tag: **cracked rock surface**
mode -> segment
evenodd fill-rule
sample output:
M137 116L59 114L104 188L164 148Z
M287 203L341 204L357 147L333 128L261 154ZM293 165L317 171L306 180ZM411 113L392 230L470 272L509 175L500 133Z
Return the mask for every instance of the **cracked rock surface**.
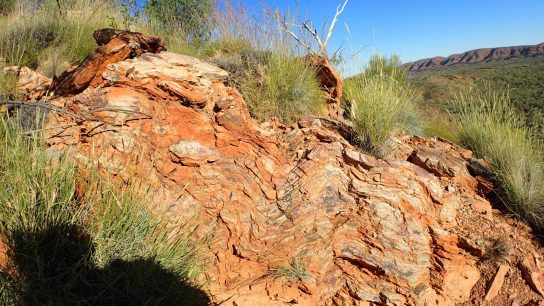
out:
M151 188L151 205L167 208L168 217L195 222L198 237L213 236L206 248L209 264L201 280L211 299L229 305L445 305L462 304L485 305L486 290L496 273L499 263L484 261L473 240L486 242L502 232L515 247L505 260L511 267L500 290L494 287L494 301L527 303L542 300L539 292L523 282L522 269L538 280L538 259L530 265L518 265L529 254L535 258L542 257L542 251L530 237L530 229L492 209L479 187L482 179L473 177L467 167L472 159L471 152L441 140L406 136L398 139L402 146L389 158L378 160L351 144L340 130L349 130L349 125L324 118L310 118L291 126L284 126L273 120L259 124L251 118L242 96L234 89L223 84L229 74L219 68L196 59L163 51L164 47L140 47L138 39L116 39L109 36L94 56L72 71L78 75L92 75L71 90L70 80L81 80L76 75L65 75L61 90L49 102L78 116L54 112L49 116L47 140L52 150L71 149L81 163L94 165L104 172L127 181L135 177ZM295 278L277 277L273 272L275 268L288 266L299 262L304 268ZM130 45L131 53L124 49L123 44ZM512 299L511 290L519 293Z

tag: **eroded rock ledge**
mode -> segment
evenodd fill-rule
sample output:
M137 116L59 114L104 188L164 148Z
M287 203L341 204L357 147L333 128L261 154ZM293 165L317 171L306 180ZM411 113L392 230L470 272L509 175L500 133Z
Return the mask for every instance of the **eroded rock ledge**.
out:
M497 302L516 300L522 303L541 300L538 291L523 283L522 272L527 269L538 274L538 260L543 254L531 239L527 228L496 213L483 196L482 179L475 179L466 168L472 153L441 140L407 137L399 139L399 149L387 160L377 160L349 143L336 129L331 129L331 119L308 118L293 126L284 126L272 120L259 125L251 118L243 99L237 91L224 85L227 72L191 57L166 52L160 40L131 33L110 33L105 40L98 39L100 48L54 84L55 94L49 102L79 116L51 113L46 129L48 142L52 152L70 148L82 163L95 165L105 172L125 180L135 176L151 187L153 204L167 208L171 218L198 221L198 236L214 235L206 251L210 262L202 280L212 300L230 305L365 305L374 304L401 305L451 305L457 303L481 303L499 265L482 259L485 242L502 233L514 247L505 261L511 268L494 298ZM298 278L274 277L273 268L290 265L295 260L307 268ZM537 262L518 266L530 254Z

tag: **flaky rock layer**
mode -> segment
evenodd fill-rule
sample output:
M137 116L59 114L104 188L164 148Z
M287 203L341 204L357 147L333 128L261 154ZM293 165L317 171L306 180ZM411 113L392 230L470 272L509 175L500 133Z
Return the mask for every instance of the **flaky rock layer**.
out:
M227 72L194 58L155 49L117 60L109 56L126 41L112 40L101 45L96 53L66 75L57 88L61 91L49 102L76 115L54 113L50 115L46 133L52 152L71 148L80 162L97 166L104 172L128 181L134 176L151 188L153 204L167 209L169 216L198 226L197 235L213 237L206 250L210 263L201 280L212 300L230 305L367 305L372 304L405 305L449 305L483 298L489 278L472 241L496 231L491 207L483 195L481 184L467 169L472 153L440 140L411 137L400 138L396 158L377 160L351 144L340 130L350 130L344 124L330 119L310 118L288 128L272 120L259 125L251 118L241 95L235 89L224 86ZM527 239L524 252L541 256L540 249ZM537 292L528 288L520 302L540 298ZM482 224L480 232L471 231L476 221ZM140 50L136 41L129 39L132 50ZM518 235L529 236L524 227ZM513 269L518 258L512 255ZM277 271L296 271L288 275Z

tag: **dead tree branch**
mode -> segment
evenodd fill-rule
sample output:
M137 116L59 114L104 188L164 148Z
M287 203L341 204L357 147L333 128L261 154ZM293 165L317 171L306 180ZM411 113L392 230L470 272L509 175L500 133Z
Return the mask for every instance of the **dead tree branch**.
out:
M94 109L84 113L83 115L79 115L75 113L49 104L36 102L29 103L27 102L16 101L0 100L0 106L5 105L25 106L30 107L34 107L41 108L64 114L69 115L77 119L87 121L98 121L94 118L89 118L88 116L94 113L101 112L114 112L129 113L138 114L146 117L151 120L152 116L151 115L137 111L130 110L118 108L102 108Z
M60 113L72 116L73 117L80 120L86 120L86 118L77 114L55 106L49 104L34 102L32 103L16 101L0 100L0 106L4 105L8 105L23 106L41 108Z
M323 47L326 49L328 42L331 36L337 22L338 18L344 10L348 2L348 0L346 0L343 5L337 7L336 13L330 26L327 35L324 40L323 43Z
M311 50L310 46L309 46L305 43L292 31L287 27L287 24L285 20L282 20L280 23L284 31L291 36L303 47L308 50Z
M82 115L77 114L73 112L48 104L44 103L34 102L32 103L17 101L0 100L0 106L5 105L23 106L39 108L45 109L54 112L71 116L79 121L87 121L98 122L102 125L114 125L113 123L107 122L91 116L93 114L99 112L112 112L131 113L141 115L146 117L144 118L136 118L139 119L152 119L151 115L147 114L137 111L115 108L101 108L90 110ZM30 134L44 131L48 130L63 129L79 125L76 123L71 124L63 125L58 125L47 128L42 129L38 129L25 132L22 134Z
M319 48L320 53L325 56L327 56L327 51L328 43L331 37L339 17L344 10L349 0L345 0L343 4L342 4L337 7L335 15L330 25L326 35L322 38L318 33L312 26L311 20L306 21L301 25L297 25L293 24L290 26L299 27L307 31L313 36ZM310 46L302 41L294 32L290 30L285 19L281 20L278 19L283 30L288 34L295 39L296 42L306 49L311 50Z

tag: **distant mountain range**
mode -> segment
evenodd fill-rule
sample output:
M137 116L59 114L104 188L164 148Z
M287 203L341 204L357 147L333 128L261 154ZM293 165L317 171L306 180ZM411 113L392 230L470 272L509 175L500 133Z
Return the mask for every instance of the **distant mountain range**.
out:
M456 65L505 60L513 58L525 57L544 56L544 43L534 45L529 45L508 47L488 48L477 49L458 54L454 54L447 57L434 57L420 60L402 65L410 72L419 72L444 68Z

